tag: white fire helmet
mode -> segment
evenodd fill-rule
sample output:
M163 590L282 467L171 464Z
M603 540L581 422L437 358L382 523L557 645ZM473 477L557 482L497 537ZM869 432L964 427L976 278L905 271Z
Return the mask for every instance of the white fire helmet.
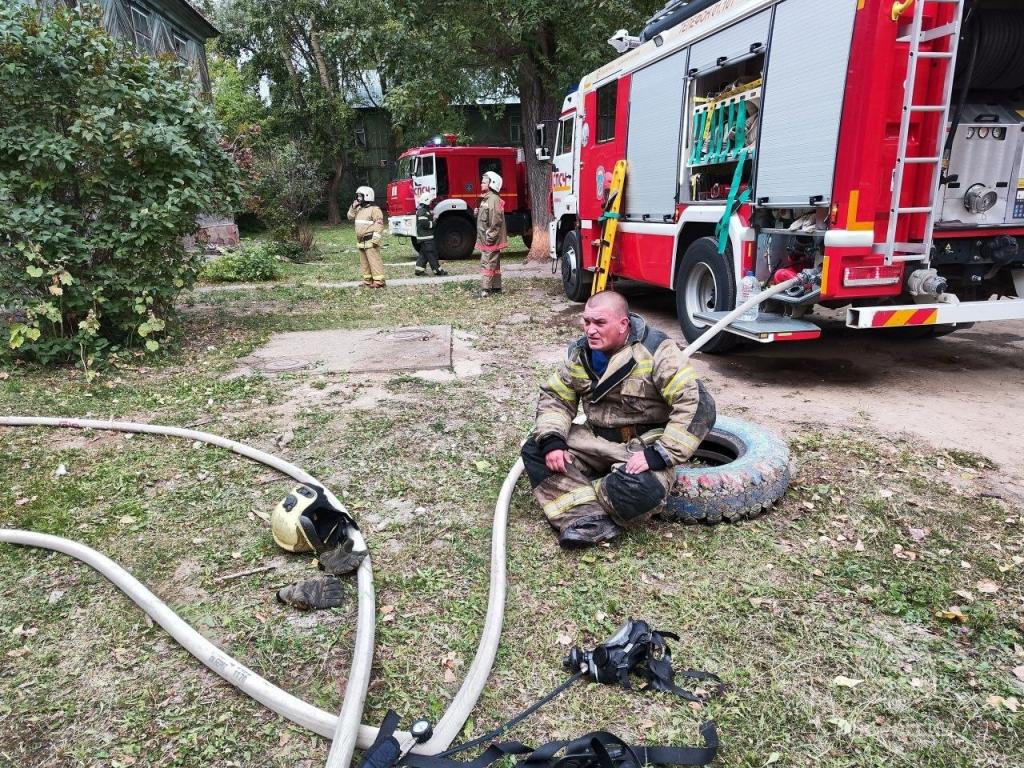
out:
M362 195L365 202L372 202L375 200L375 196L373 188L366 186L359 186L356 191L356 195Z
M435 197L434 193L428 190L424 190L417 197L417 205L423 205L428 206L434 201Z
M487 180L488 185L492 191L499 194L503 184L503 180L501 176L495 172L491 171L488 171L483 174L482 178Z

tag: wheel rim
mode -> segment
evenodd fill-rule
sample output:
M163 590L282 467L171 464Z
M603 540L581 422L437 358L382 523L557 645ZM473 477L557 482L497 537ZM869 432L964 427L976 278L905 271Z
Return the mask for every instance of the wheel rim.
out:
M698 262L691 269L687 280L684 295L687 315L690 323L701 328L707 324L695 318L696 312L715 311L717 307L717 284L710 266L702 262Z
M563 278L567 285L574 285L578 277L577 258L575 248L571 245L564 247L563 254L563 262L562 266Z

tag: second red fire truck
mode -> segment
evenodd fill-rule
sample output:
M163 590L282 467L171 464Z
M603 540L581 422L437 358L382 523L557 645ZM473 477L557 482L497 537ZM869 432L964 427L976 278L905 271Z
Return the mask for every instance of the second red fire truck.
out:
M476 235L475 210L479 202L481 176L489 170L502 176L503 184L500 195L505 205L506 226L509 235L520 235L528 248L533 237L523 151L519 148L475 145L459 146L455 134L446 134L421 147L410 148L399 157L396 179L388 185L387 200L391 235L412 237L415 245L416 226L415 222L416 200L423 191L435 195L432 205L435 225L435 241L440 259L465 259L473 253Z

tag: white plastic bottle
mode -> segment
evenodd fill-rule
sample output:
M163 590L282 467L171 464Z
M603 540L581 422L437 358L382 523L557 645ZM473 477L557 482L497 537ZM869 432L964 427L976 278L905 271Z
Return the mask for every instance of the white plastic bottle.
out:
M740 284L737 301L737 307L751 297L756 295L761 292L760 285L753 271L748 271ZM758 320L760 311L760 304L755 304L737 318L738 321L749 322L755 322Z

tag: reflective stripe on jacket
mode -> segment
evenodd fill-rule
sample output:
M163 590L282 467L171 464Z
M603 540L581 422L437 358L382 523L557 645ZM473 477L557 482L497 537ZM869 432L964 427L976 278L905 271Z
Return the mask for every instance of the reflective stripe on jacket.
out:
M359 206L357 203L353 203L348 210L347 218L354 222L355 234L358 248L364 249L379 245L385 227L382 210L376 205Z
M477 237L476 248L482 251L497 251L507 248L507 233L504 212L504 204L499 195L491 190L482 197L477 216Z
M714 402L697 377L696 371L685 361L677 344L659 331L650 327L638 315L630 314L630 334L626 345L611 356L604 374L599 376L594 372L585 336L569 346L566 358L557 370L541 385L534 436L540 443L547 436L566 437L581 405L591 427L598 428L663 425L664 430L653 443L653 447L669 466L684 463L693 454L707 430L714 422Z

